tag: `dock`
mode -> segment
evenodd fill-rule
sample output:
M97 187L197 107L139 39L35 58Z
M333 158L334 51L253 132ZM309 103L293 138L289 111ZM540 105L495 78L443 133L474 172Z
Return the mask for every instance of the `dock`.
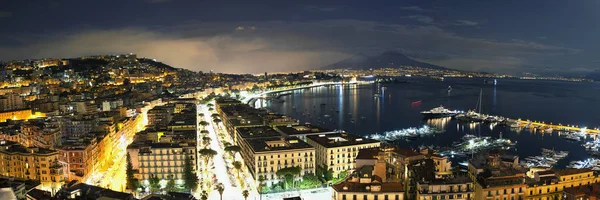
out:
M555 131L581 132L586 134L588 135L592 135L597 136L600 132L600 130L597 128L590 129L586 127L582 127L571 125L564 125L560 124L546 123L540 121L536 121L517 119L519 120L514 120L514 123L519 124L517 125L521 128L527 128L531 129L538 128L546 128L546 129L550 128Z

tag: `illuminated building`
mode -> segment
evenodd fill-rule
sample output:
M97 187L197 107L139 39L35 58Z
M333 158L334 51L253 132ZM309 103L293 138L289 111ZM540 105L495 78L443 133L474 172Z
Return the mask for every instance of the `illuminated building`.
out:
M21 95L14 93L10 93L12 94L5 94L0 96L0 111L5 111L23 109L25 106L23 97Z
M44 116L44 114L38 113L32 114L32 111L29 109L21 109L23 110L18 110L4 111L0 112L0 122L4 122L8 120L26 120Z
M452 162L448 160L448 157L442 156L434 152L433 150L429 149L422 149L420 153L424 155L426 159L430 159L433 161L435 169L435 174L436 178L442 178L443 176L452 175Z
M555 170L539 171L534 173L534 177L526 179L527 186L526 199L529 200L541 200L560 199L564 191L570 188L581 186L588 186L597 183L600 179L591 169L573 169Z
M593 184L577 186L569 188L565 188L561 195L562 199L565 200L596 200L600 199L600 183L595 183Z
M172 118L173 108L170 106L158 106L148 111L147 115L148 119L148 126L165 127L166 127L171 120Z
M67 180L71 181L76 180L78 181L83 180L90 174L95 171L95 166L97 166L97 157L96 153L97 143L96 138L67 138L65 143L61 146L57 147L59 154L59 160L65 165L67 176Z
M88 134L96 128L98 124L98 118L94 115L84 115L82 116L65 116L60 118L62 126L61 127L61 131L63 136L75 136Z
M134 176L140 180L147 180L151 177L157 177L162 180L167 180L171 178L175 180L179 180L183 179L185 163L185 158L188 157L193 164L197 158L196 143L176 143L178 142L165 143L159 142L161 143L136 143L129 146L127 150L130 156L135 174ZM192 167L195 172L196 166L192 164Z
M355 171L350 174L344 181L331 186L333 190L333 200L373 200L377 199L382 200L403 200L405 195L404 187L401 182L391 182L387 180L386 181L387 173L386 159L383 153L379 154L378 151L373 151L372 157L364 155L363 160L355 162L357 165Z
M275 127L276 126L288 126L297 125L299 124L299 120L289 117L289 116L271 113L269 113L262 115L262 116L266 124L266 125Z
M518 163L518 156L512 156L504 155L494 152L487 154L481 154L469 160L468 170L470 178L475 182L474 187L475 185L474 195L475 199L489 199L500 200L505 198L508 199L525 199L526 196L527 186L525 182L525 173Z
M473 192L474 191L473 182L469 177L457 174L447 174L444 176L439 176L437 171L438 165L434 159L425 159L423 160L415 161L410 167L410 173L411 185L415 186L415 199L420 200L445 199L459 199L470 200L474 199Z
M265 137L244 139L240 141L242 150L241 154L245 164L252 175L257 180L262 176L266 185L270 186L283 180L282 177L276 175L277 171L285 168L296 167L300 167L300 175L295 178L299 178L306 174L315 174L315 162L314 155L316 149L305 142L294 137L287 137L277 136L275 137Z
M316 155L316 164L319 166L325 166L329 169L333 170L333 175L338 176L341 172L354 169L355 165L355 159L360 149L378 147L380 146L380 142L376 140L364 138L346 133L336 133L334 134L312 135L305 136L307 137L307 143L315 147Z
M302 124L304 125L277 126L274 128L284 136L294 136L306 141L306 136L311 135L322 135L326 134L339 133L328 129L326 129L309 124Z
M187 106L185 107L174 114L171 120L167 126L168 130L176 131L181 130L197 130L198 123L197 120L197 113L194 104L183 104Z
M4 176L20 178L40 181L42 184L42 188L47 191L56 191L64 182L64 177L63 166L59 163L58 152L53 150L42 148L27 148L17 143L9 141L0 141L0 173Z

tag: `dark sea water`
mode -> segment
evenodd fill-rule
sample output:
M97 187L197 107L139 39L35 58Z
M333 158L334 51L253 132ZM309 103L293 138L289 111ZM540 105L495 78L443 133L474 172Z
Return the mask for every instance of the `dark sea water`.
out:
M407 83L390 84L386 85L374 84L319 87L293 91L293 95L282 96L283 102L257 102L275 112L291 116L298 119L302 122L332 129L342 129L347 132L364 136L412 127L421 127L426 124L444 129L444 133L424 137L410 141L401 140L394 142L400 145L416 148L420 146L451 146L453 142L459 141L467 133L476 135L507 138L516 143L513 154L519 155L523 161L525 157L540 155L541 148L570 151L569 156L558 163L556 167L565 167L570 161L585 159L589 157L581 143L567 141L559 137L557 133L547 134L537 133L526 130L512 130L507 127L491 127L485 123L480 125L459 123L454 120L423 120L420 111L427 110L442 105L450 109L467 110L475 108L482 90L482 113L547 122L577 125L590 128L600 127L600 84L593 83L500 79L497 85L485 84L483 79L447 79L443 81L421 78L406 78ZM423 101L418 107L410 104L416 101ZM453 87L452 91L448 93L448 86ZM380 98L373 97L380 93Z

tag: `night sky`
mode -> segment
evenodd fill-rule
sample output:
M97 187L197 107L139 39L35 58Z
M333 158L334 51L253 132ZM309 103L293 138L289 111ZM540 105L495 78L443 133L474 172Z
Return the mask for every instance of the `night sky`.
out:
M440 0L398 1L259 1L149 0L97 0L2 0L0 6L0 60L55 57L73 57L98 54L137 53L139 57L150 57L174 66L195 70L242 73L277 72L313 69L342 60L358 53L374 55L391 50L401 52L414 59L457 69L510 73L529 72L570 74L583 73L598 69L600 46L596 37L600 34L600 1L590 0L573 1L553 0L507 1L503 0L483 1L479 0L457 1Z

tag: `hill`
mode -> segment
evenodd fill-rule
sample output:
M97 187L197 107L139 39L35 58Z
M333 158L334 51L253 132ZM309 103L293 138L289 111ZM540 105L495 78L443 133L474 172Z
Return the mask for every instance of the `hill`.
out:
M453 70L441 66L435 65L414 60L398 52L392 51L388 51L376 56L369 56L362 53L357 54L349 58L333 64L322 67L322 69L366 69L395 68L399 68L403 66L414 66L424 68L436 69L445 70Z
M597 81L600 81L600 68L599 70L595 70L592 72L586 75L586 79L587 78Z

